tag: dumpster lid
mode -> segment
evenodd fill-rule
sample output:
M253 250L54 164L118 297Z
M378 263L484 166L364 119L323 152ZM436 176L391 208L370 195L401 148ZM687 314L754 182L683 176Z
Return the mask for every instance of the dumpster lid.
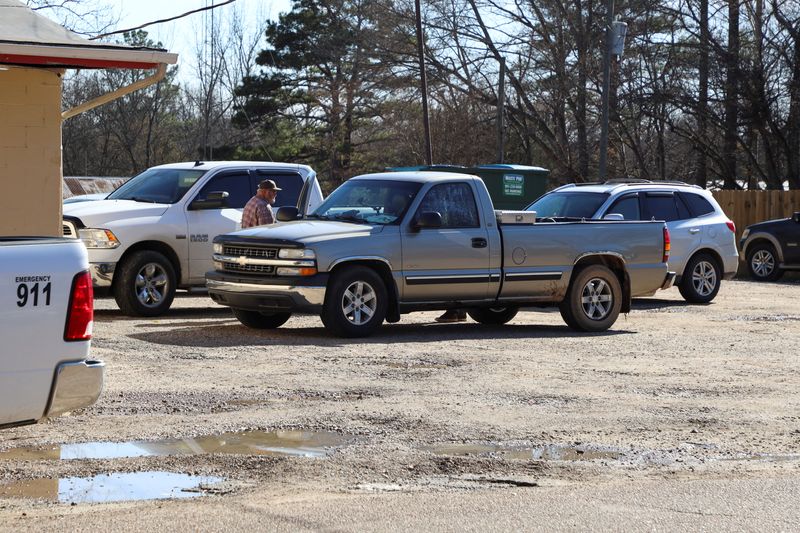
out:
M515 170L532 171L549 172L547 169L540 167L522 165L514 164L488 164L475 167L473 168L482 169L502 169Z

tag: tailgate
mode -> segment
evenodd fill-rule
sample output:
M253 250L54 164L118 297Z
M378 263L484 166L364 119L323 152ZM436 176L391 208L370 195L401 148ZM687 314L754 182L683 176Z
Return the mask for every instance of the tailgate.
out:
M69 297L74 276L88 268L87 252L82 243L74 239L43 238L39 239L0 239L0 329L2 340L0 348L0 424L40 419L43 415L49 398L56 366L60 362L87 359L90 341L64 342L64 335Z

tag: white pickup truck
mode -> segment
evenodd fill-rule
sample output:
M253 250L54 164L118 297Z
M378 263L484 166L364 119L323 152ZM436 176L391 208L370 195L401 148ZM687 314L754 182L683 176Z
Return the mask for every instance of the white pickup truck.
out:
M240 229L242 208L254 194L258 183L265 179L274 180L281 189L274 207L295 206L302 212L310 212L322 202L322 193L314 171L306 165L269 162L191 162L156 166L134 177L102 200L64 204L63 209L63 235L82 239L88 250L91 274L95 289L110 289L121 310L128 315L157 316L170 309L176 290L205 286L205 273L212 269L212 242L215 236Z
M0 428L27 424L93 404L99 396L103 385L104 362L88 360L93 321L93 294L85 246L72 238L0 237L0 344Z

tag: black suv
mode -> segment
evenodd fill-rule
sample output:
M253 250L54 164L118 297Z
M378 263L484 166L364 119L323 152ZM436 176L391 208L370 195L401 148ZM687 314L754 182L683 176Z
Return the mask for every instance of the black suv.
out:
M749 272L753 279L759 281L774 281L780 278L786 270L800 270L800 210L790 218L766 221L748 226L744 231L740 243L741 256L746 260Z

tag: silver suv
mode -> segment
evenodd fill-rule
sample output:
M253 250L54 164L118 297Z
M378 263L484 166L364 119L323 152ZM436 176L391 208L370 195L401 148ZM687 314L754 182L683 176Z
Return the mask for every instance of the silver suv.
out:
M676 282L684 299L693 303L707 303L714 299L719 290L722 279L730 279L736 274L738 263L734 224L724 213L710 192L697 186L679 182L652 182L644 180L613 180L602 183L571 184L560 187L542 196L525 209L537 212L537 218L569 219L576 218L618 220L665 220L672 240L668 267L677 273Z

